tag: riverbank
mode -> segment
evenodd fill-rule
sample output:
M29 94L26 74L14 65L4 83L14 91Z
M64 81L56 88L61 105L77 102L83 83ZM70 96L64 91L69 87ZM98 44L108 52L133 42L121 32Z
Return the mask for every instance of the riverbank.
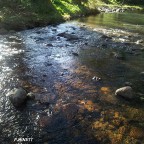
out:
M1 11L0 12L0 28L4 28L3 32L4 34L6 30L18 30L27 29L40 26L46 26L46 25L59 23L74 18L88 15L95 14L99 13L99 12L96 8L96 2L95 4L94 0L90 1L89 0L85 2L86 1L81 1L79 2L70 0L64 1L54 0L56 1L44 1L42 4L41 1L34 2L30 1L26 3L24 2L18 2L8 4L10 3L3 2L0 7Z
M79 17L95 14L97 14L100 12L120 12L132 10L143 10L143 7L129 6L107 5L107 4L98 1L92 0L85 1L85 0L78 1L74 0L70 0L64 1L55 0L51 1L50 0L48 1L44 1L42 4L41 1L34 2L30 1L24 2L15 2L11 3L5 2L1 2L0 9L0 34L4 34L8 32L10 32L22 30L36 27L45 26L51 24L56 24L61 22Z

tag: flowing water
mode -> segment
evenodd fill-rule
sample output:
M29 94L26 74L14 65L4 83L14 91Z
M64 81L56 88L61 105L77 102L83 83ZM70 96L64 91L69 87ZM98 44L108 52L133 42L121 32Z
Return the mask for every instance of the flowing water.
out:
M66 144L93 144L100 143L109 144L133 143L131 144L144 143L144 92L143 88L144 84L144 75L140 72L144 72L144 14L132 13L115 13L113 14L101 14L79 19L61 24L56 26L51 26L18 32L0 36L0 143L4 144L19 143L24 143L20 138L33 138L32 142L25 142L25 143ZM16 108L10 103L7 92L16 87L22 87L28 92L32 92L35 96L35 100L27 100L27 103L19 109ZM135 92L135 99L131 101L120 98L114 95L116 89L125 85L125 82L129 82L132 86ZM102 78L97 81L96 77Z
M103 13L95 17L96 16L91 16L86 18L82 18L78 20L81 22L83 22L93 27L100 27L104 28L102 27L113 28L120 28L125 30L134 31L134 32L144 34L144 15L141 13L109 13L105 14Z

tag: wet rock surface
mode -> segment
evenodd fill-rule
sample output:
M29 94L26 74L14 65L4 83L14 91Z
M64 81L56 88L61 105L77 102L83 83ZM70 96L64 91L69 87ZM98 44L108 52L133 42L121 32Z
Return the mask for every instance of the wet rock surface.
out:
M7 95L7 97L8 95L11 102L15 107L19 107L23 105L26 101L27 97L27 95L26 91L22 88L14 88L14 89L10 91Z
M116 90L115 95L120 96L127 99L133 99L134 98L134 94L132 88L129 86L125 86L127 87L123 87Z

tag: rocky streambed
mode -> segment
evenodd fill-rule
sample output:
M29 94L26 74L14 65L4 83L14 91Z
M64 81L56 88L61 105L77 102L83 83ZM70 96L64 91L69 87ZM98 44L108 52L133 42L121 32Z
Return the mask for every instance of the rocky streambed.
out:
M101 12L109 13L113 13L117 12L115 13L124 12L133 12L140 11L138 12L142 11L143 11L143 10L137 7L132 7L128 6L130 7L122 6L121 4L118 6L109 6L107 5L103 6L99 6L97 9Z
M53 144L57 143L61 144L68 143L88 143L92 144L101 143L144 143L144 131L143 133L144 121L144 106L143 102L144 96L143 86L144 82L143 72L144 62L144 37L141 33L118 28L94 27L85 23L75 21L64 23L59 25L33 29L11 34L0 36L1 46L0 59L1 69L0 78L1 82L0 84L1 98L0 121L1 132L0 142L12 143L14 139L23 137L33 138L33 143L48 143ZM12 88L23 88L25 94L29 97L24 104L19 106L19 108L15 108L9 99L8 93ZM114 95L117 89L126 86L133 90L132 99L128 99L122 94Z

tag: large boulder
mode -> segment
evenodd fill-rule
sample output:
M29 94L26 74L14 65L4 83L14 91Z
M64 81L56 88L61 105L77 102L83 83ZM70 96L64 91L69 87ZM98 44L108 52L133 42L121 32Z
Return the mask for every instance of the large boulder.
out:
M22 88L15 88L11 90L7 95L7 97L8 95L11 102L15 107L19 107L23 104L24 104L27 98L27 92Z
M133 99L134 97L133 89L129 86L125 86L125 87L120 88L116 90L115 95L128 99Z

